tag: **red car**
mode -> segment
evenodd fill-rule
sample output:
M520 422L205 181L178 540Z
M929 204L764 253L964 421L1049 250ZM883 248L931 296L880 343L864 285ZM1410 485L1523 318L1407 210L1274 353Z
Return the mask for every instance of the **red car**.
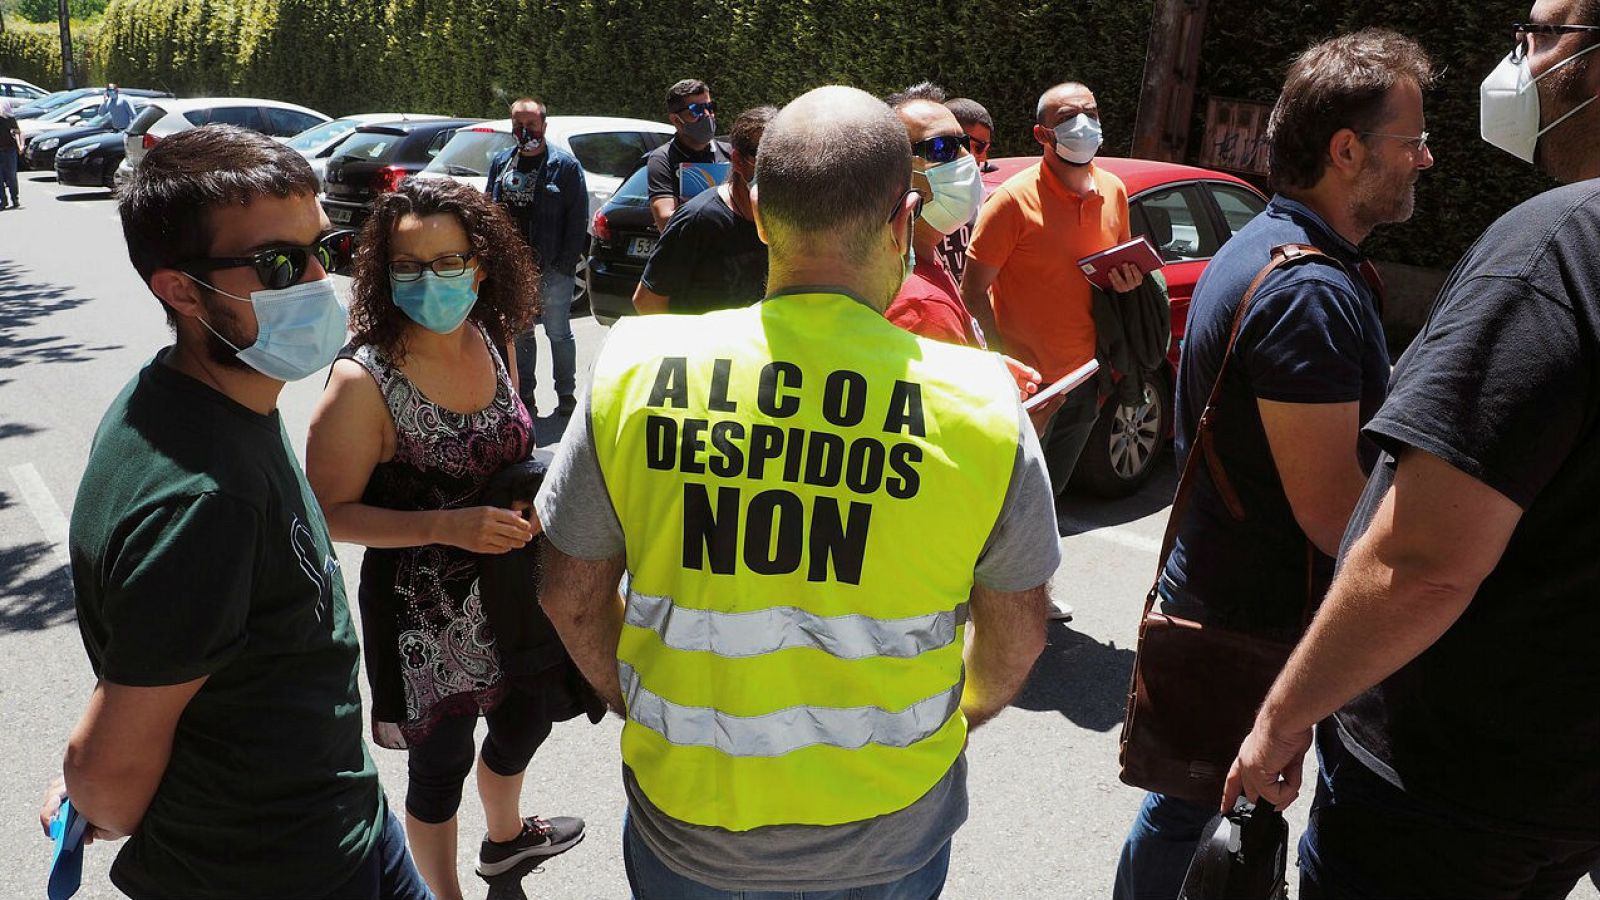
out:
M1231 236L1266 207L1266 198L1246 181L1226 173L1178 164L1123 158L1098 158L1095 163L1120 178L1128 190L1131 232L1148 237L1167 262L1163 270L1170 293L1173 341L1169 349L1170 368L1145 389L1144 402L1138 406L1105 405L1077 467L1072 482L1092 493L1110 498L1132 494L1149 478L1171 432L1174 380L1190 299L1206 263ZM987 193L1040 159L1036 157L991 159L997 170L982 175Z

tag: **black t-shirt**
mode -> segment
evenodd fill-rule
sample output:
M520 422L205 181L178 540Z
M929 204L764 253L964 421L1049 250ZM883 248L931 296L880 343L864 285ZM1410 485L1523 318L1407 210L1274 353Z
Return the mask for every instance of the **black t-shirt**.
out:
M649 200L664 196L679 197L679 169L681 164L691 162L705 163L714 162L725 163L731 161L726 147L714 140L703 150L693 151L684 146L676 135L672 140L645 154L645 162L648 169L647 181Z
M764 298L768 257L766 245L761 241L754 223L738 215L723 201L718 190L706 190L681 206L670 220L644 270L641 280L651 291L670 298L669 311L675 313L695 313L750 305Z
M9 150L14 151L18 150L16 133L19 129L19 122L12 116L0 116L0 153Z
M1305 616L1309 564L1312 598L1320 599L1332 579L1333 559L1310 546L1287 498L1260 418L1258 399L1297 404L1359 403L1360 422L1369 421L1384 401L1391 362L1375 298L1359 272L1362 255L1305 205L1280 195L1220 249L1203 274L1191 301L1176 394L1176 445L1180 461L1191 450L1195 429L1218 374L1238 303L1277 245L1311 243L1334 258L1306 261L1275 271L1262 285L1244 319L1215 414L1214 447L1245 511L1243 521L1232 517L1205 465L1198 466L1194 491L1163 576L1163 591L1174 612L1240 630L1289 636L1297 633ZM1379 452L1370 441L1361 441L1359 464L1369 471Z
M1491 226L1451 274L1421 334L1396 368L1389 399L1365 430L1385 450L1346 536L1346 548L1365 532L1394 477L1394 455L1411 446L1436 456L1516 502L1525 511L1504 553L1460 619L1423 654L1336 714L1344 744L1374 771L1420 798L1521 833L1600 840L1600 428L1600 180L1555 189L1518 207Z
M385 812L375 767L367 752L357 682L359 651L340 571L321 511L298 465L277 412L260 416L156 359L126 387L101 420L70 521L71 566L80 631L95 674L113 683L137 687L177 685L208 676L178 722L167 767L144 818L111 867L111 880L131 896L238 897L315 896L352 876L380 836Z

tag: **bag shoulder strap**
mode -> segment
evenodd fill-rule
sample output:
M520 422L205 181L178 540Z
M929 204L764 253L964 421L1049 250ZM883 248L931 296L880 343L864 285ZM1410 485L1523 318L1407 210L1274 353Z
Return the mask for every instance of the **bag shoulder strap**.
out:
M1221 396L1225 375L1246 315L1262 285L1272 273L1286 266L1317 258L1332 259L1325 252L1311 245L1292 243L1273 247L1270 261L1256 274L1243 295L1233 316L1229 335L1214 384L1196 426L1194 438L1182 470L1164 534L1154 583L1146 598L1145 615L1153 608L1161 576L1173 549L1177 532L1192 496L1197 458L1202 456L1225 504L1236 518L1243 519L1243 507L1210 441L1215 422L1215 411Z

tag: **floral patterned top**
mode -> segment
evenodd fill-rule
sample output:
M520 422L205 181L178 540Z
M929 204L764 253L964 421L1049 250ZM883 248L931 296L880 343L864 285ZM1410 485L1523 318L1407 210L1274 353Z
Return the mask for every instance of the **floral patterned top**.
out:
M509 689L481 601L476 554L453 546L434 544L400 549L370 548L365 553L359 594L368 676L373 692L373 740L381 746L402 749L424 739L442 717L484 714L497 706ZM366 344L344 354L368 370L380 389L395 425L396 447L393 459L375 466L361 502L389 509L415 511L475 506L486 483L503 468L526 459L534 445L532 422L498 353L485 336L496 369L497 387L490 405L471 413L454 412L433 402L375 347Z

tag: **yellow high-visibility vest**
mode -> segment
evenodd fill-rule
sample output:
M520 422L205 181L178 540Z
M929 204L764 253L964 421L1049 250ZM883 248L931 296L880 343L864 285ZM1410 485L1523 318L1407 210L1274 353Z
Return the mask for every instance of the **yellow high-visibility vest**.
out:
M996 522L1013 472L1019 438L1016 385L997 355L912 336L848 295L818 293L777 296L753 307L694 316L655 316L625 320L614 327L596 365L591 404L593 434L605 482L626 537L627 605L618 661L627 712L622 757L653 805L679 821L740 831L775 824L833 825L873 818L908 807L940 781L965 745L962 648L975 564Z

